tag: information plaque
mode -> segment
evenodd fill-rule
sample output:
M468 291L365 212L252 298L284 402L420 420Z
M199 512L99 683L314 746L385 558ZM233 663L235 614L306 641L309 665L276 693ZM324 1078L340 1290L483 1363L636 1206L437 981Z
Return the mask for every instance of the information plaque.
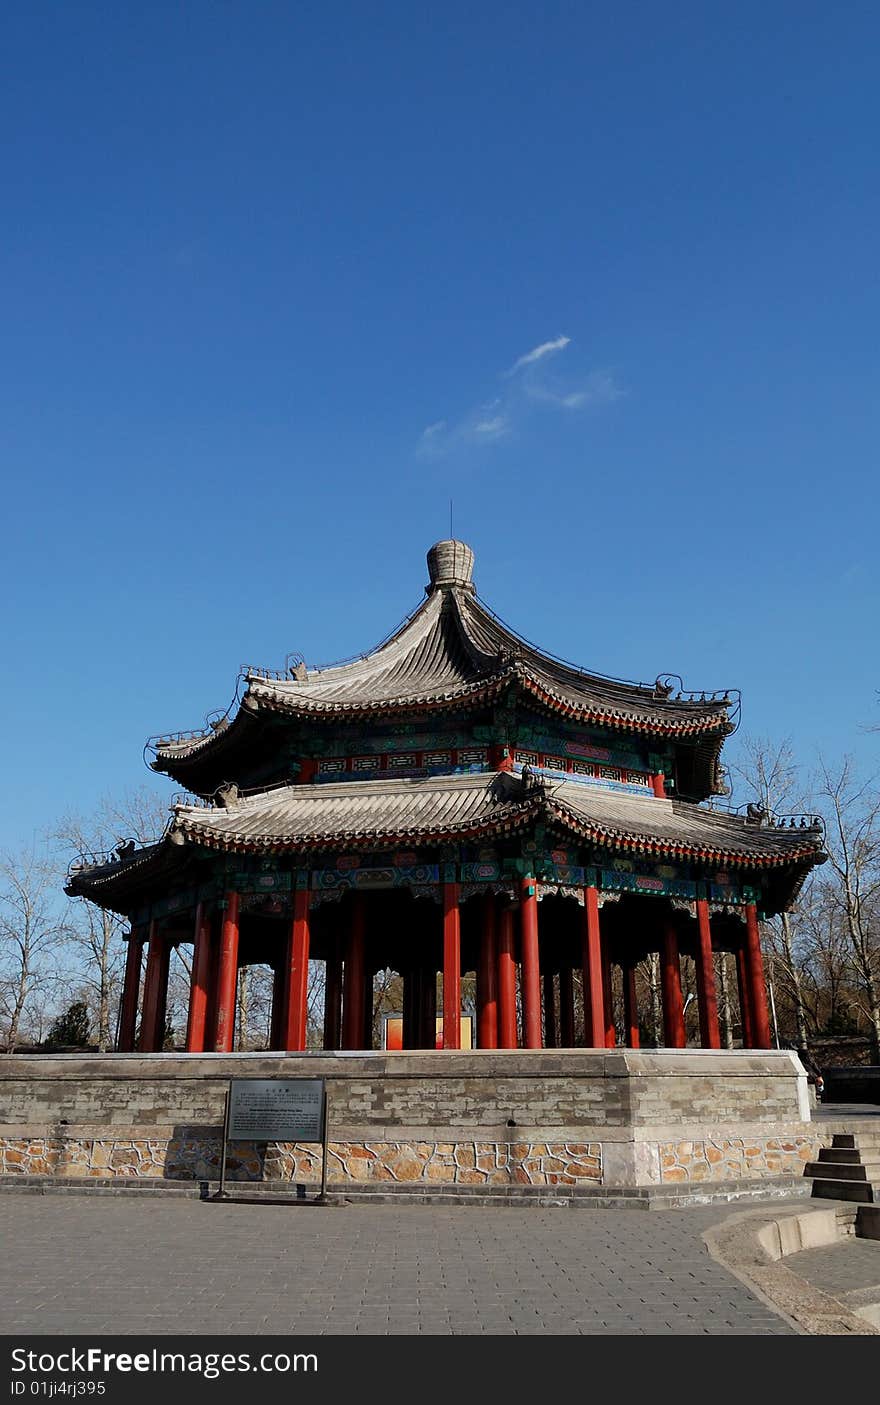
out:
M237 1079L230 1082L228 1137L235 1140L320 1142L323 1138L324 1085L321 1079Z
M271 1142L320 1142L322 1146L322 1168L320 1194L314 1199L306 1202L304 1186L296 1185L297 1203L326 1204L328 1116L326 1091L323 1079L232 1079L229 1084L226 1100L219 1188L213 1199L226 1200L244 1197L233 1197L225 1190L227 1146L230 1141Z

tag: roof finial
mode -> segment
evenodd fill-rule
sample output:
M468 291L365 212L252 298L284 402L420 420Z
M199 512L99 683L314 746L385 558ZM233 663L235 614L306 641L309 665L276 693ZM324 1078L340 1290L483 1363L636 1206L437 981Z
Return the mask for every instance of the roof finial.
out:
M464 543L452 538L435 543L427 553L427 560L430 584L427 589L430 594L435 588L454 587L461 587L473 590L472 578L473 574L474 554L471 548Z

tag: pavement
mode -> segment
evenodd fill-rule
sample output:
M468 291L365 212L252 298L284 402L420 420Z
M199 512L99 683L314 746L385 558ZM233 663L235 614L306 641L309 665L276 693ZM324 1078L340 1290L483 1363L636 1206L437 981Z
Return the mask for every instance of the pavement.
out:
M796 1335L798 1330L710 1255L701 1235L737 1212L731 1204L660 1211L350 1205L330 1207L222 1204L192 1200L10 1194L0 1198L0 1240L4 1247L0 1332L28 1334L459 1335Z
M880 1242L848 1239L771 1262L755 1244L755 1227L786 1211L784 1199L647 1212L627 1208L588 1210L375 1204L313 1206L218 1204L180 1197L11 1194L0 1196L3 1290L0 1300L0 1332L9 1335L149 1334L330 1335L782 1335L877 1332L880 1314L864 1304L880 1303ZM832 1104L813 1110L819 1122L880 1115L880 1107ZM787 1213L801 1213L816 1202L790 1201Z

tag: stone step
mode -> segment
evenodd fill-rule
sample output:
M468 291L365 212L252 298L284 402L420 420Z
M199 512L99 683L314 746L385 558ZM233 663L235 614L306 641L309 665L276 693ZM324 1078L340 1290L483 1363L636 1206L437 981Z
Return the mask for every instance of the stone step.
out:
M863 1204L873 1204L876 1198L872 1184L865 1182L847 1181L828 1178L815 1178L812 1182L812 1196L816 1198L824 1198L859 1202Z
M612 1195L619 1200L638 1197L644 1189L635 1187L600 1187L594 1183L587 1186L560 1186L512 1184L491 1186L483 1185L435 1185L428 1183L400 1182L361 1183L333 1182L326 1187L328 1200L384 1201L389 1198L425 1201L427 1196L431 1203L478 1203L509 1204L513 1202L541 1203L550 1198L553 1202L582 1200L592 1202ZM318 1185L311 1183L299 1186L299 1193L289 1181L235 1182L226 1181L225 1192L231 1196L257 1199L312 1200L319 1192ZM203 1198L214 1198L218 1189L217 1182L201 1183Z
M807 1163L804 1170L805 1175L811 1177L830 1177L842 1180L865 1181L880 1180L880 1162L864 1162L834 1163L819 1161Z
M819 1150L818 1159L821 1163L832 1164L864 1164L862 1158L864 1153L858 1148L824 1147Z
M30 1193L35 1194L58 1193L84 1193L100 1195L124 1195L132 1197L171 1196L189 1198L199 1198L198 1185L192 1182L171 1182L158 1178L127 1178L123 1177L95 1178L15 1175L0 1177L0 1193Z
M864 1150L880 1148L880 1128L876 1131L861 1131L857 1133L833 1133L832 1138L832 1149L847 1149Z
M855 1233L857 1237L875 1240L880 1240L880 1204L861 1205L857 1212L855 1226Z

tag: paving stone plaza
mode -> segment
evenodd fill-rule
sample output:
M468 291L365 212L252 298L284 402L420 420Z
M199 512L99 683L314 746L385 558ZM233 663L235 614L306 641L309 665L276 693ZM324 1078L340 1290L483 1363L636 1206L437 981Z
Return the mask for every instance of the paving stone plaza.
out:
M318 1208L269 1205L216 1205L185 1199L15 1195L0 1197L0 1234L5 1250L0 1330L8 1334L145 1334L206 1333L312 1335L349 1334L468 1335L791 1335L795 1330L708 1255L700 1231L730 1216L730 1205L664 1212L368 1206Z

